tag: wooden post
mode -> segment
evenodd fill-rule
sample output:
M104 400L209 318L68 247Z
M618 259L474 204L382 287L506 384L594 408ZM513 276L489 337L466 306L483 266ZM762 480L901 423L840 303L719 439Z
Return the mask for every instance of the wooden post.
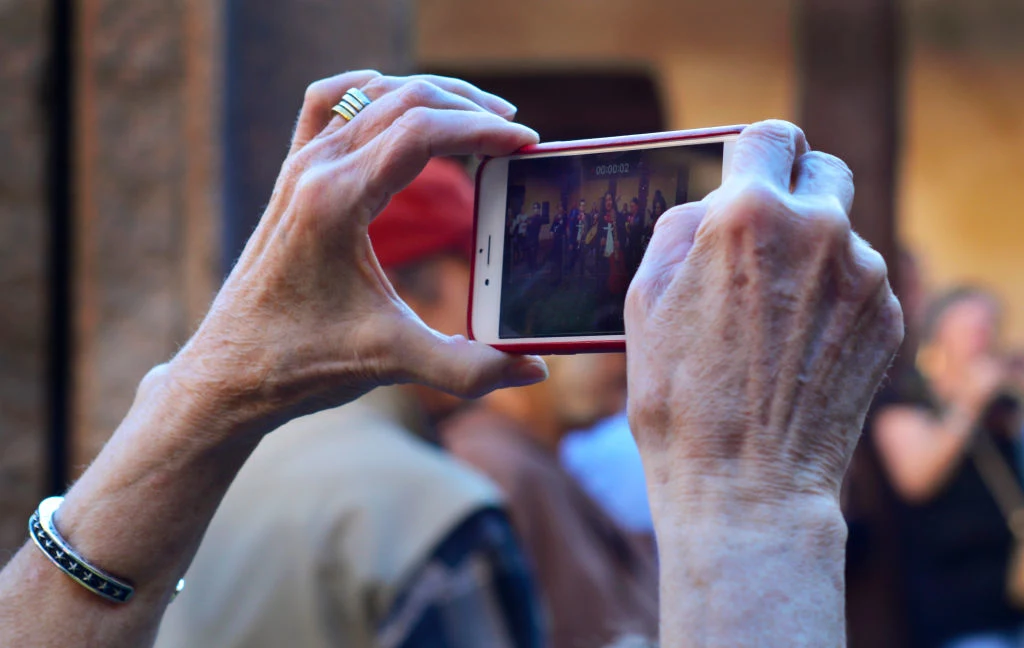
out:
M849 164L855 175L856 197L851 217L854 229L877 249L887 260L891 277L895 277L897 253L895 210L899 137L901 54L900 12L897 0L803 0L798 19L800 82L800 121L813 148L840 156Z
M853 227L886 258L893 286L898 290L898 248L895 223L900 104L901 48L900 9L896 0L802 0L797 23L801 88L799 117L812 147L842 157L855 173L856 197L851 216ZM906 645L905 615L898 592L900 585L900 562L891 522L892 502L884 488L884 476L870 442L861 442L854 456L844 493L844 509L851 526L846 577L848 645L852 648L895 648Z

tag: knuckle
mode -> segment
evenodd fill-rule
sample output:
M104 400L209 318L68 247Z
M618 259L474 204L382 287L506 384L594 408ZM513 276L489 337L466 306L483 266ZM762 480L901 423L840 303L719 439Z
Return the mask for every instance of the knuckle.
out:
M817 201L815 205L805 213L805 217L800 222L805 223L807 228L823 240L833 244L839 244L847 242L850 238L852 231L850 220L836 197L830 196Z
M861 249L859 251L861 272L866 282L872 285L880 286L887 283L887 265L884 259L880 253L869 246L868 244L858 237Z
M892 352L896 351L902 343L905 335L904 314L899 300L893 295L891 290L888 290L881 313L883 324L887 329L886 334L885 343Z
M364 85L362 88L363 92L369 95L379 95L386 91L389 85L393 81L392 77L381 75L378 74Z
M404 107L408 110L429 104L436 95L438 90L437 86L422 78L413 78L402 86L400 93L400 100Z
M325 80L319 80L307 86L304 96L304 106L309 107L323 106L332 100L327 96L327 89L329 85Z
M675 206L664 212L658 219L654 226L654 231L666 229L668 224L680 219L685 221L694 218L701 218L706 208L701 202L691 202Z
M852 183L854 178L852 170L845 161L838 157L821 151L811 151L803 155L806 166L813 169L816 166L824 167L843 178L843 179Z
M735 233L759 228L788 213L789 209L778 187L765 179L753 177L744 180L742 184L721 208L721 212L715 220L726 232Z
M302 205L304 210L312 210L321 196L325 194L325 189L328 182L328 174L323 170L318 167L314 166L303 171L296 181L294 192L295 200L299 201Z
M402 130L416 132L418 133L427 130L432 117L432 110L424 106L417 105L404 112L394 123Z

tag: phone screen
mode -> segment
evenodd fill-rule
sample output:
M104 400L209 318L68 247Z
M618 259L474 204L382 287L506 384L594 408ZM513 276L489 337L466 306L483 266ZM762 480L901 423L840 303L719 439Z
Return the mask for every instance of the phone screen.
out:
M598 153L528 157L509 160L499 328L500 339L618 335L624 334L623 311L626 291L639 265L658 218L670 207L703 198L722 183L724 143L718 142Z

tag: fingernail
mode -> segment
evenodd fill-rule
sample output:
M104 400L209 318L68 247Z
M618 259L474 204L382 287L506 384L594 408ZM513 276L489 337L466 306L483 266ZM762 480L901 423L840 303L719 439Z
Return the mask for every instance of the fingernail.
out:
M540 141L540 137L539 133L535 130L529 127L517 122L513 122L514 125L518 127L522 130L527 132L533 136L537 141Z
M510 119L517 113L518 109L515 105L499 97L495 97L499 114Z
M513 387L529 385L545 380L549 375L546 363L540 358L536 356L523 356L510 366L506 371L503 383L503 387Z

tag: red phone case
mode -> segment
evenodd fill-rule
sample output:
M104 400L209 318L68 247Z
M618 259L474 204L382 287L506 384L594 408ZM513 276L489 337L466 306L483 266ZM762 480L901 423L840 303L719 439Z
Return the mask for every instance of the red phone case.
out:
M604 147L660 143L734 134L741 132L746 125L735 125L700 129L662 132L627 136L544 143L528 146L516 151L515 155L558 152L575 152ZM496 349L509 353L542 355L614 352L625 352L625 341L586 341L518 342L510 341L492 345ZM471 267L469 306L467 312L467 323L469 338L475 339L472 324L476 262ZM483 169L491 158L484 158L478 169L475 182L475 191L479 194ZM475 201L473 239L476 240L479 220L479 201Z

